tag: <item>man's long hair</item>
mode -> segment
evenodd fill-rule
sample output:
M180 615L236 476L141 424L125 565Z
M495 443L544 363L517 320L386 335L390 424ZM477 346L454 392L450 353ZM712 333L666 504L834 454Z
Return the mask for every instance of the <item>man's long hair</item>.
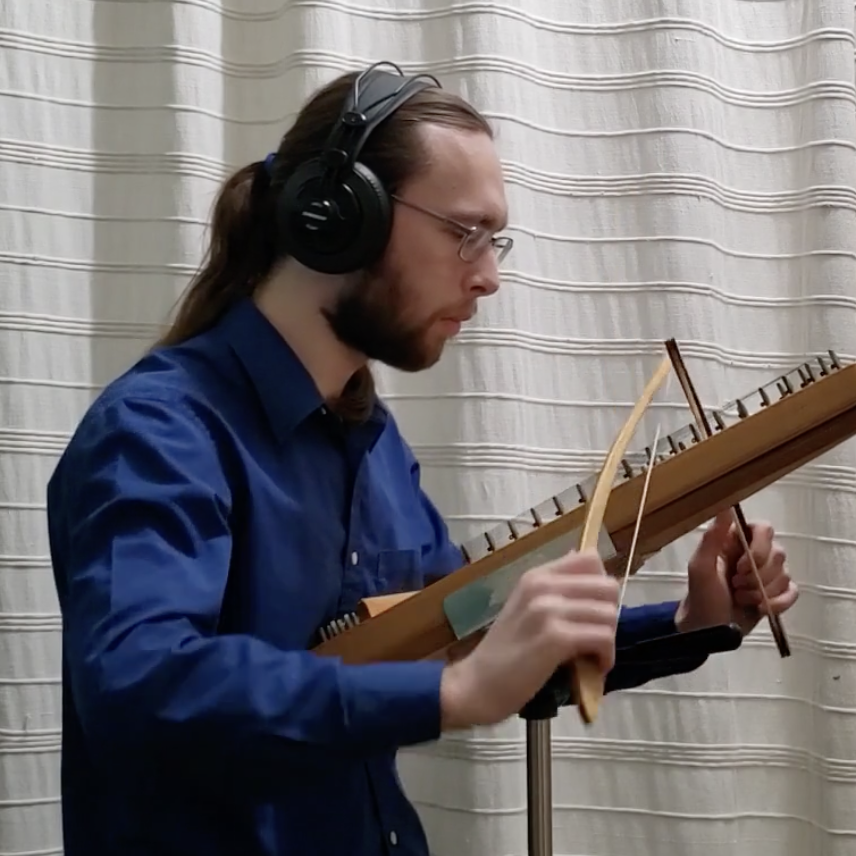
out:
M213 207L209 242L202 264L179 305L175 320L155 346L178 344L209 329L240 299L251 296L283 259L277 252L275 198L270 186L263 160L239 168L220 188ZM487 120L467 102L446 90L431 87L421 90L376 128L361 153L361 161L377 175L389 193L396 193L428 163L418 126L427 123L493 135ZM291 171L320 151L358 74L346 73L317 91L303 106L294 123L281 140L277 155L276 182L283 182ZM348 421L363 421L371 411L376 386L367 365L352 376L335 408Z

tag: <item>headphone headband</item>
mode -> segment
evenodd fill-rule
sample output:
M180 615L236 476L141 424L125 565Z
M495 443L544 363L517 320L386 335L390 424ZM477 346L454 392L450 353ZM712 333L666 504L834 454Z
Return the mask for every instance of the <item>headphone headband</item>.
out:
M398 74L394 75L378 70L385 63L379 63L372 66L357 77L344 103L336 123L331 130L324 148L325 157L334 160L341 158L345 167L352 168L357 161L365 144L375 128L418 92L430 86L441 86L435 78L428 76L405 77L397 67Z
M406 76L395 63L381 62L371 66L357 76L319 155L298 166L280 190L277 202L278 226L283 250L307 267L323 273L338 274L356 271L370 265L382 255L387 243L392 223L392 207L389 195L379 178L360 161L360 155L371 134L404 103L429 86L441 87L437 79L429 75ZM381 70L381 66L391 66L396 73Z

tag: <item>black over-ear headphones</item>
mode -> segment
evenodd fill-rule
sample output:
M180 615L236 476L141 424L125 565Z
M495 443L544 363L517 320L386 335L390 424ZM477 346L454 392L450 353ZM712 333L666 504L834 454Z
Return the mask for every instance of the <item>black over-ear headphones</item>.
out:
M392 204L388 192L376 175L359 160L361 151L373 130L405 102L427 86L441 86L434 77L428 75L406 76L394 63L380 62L371 66L357 77L321 153L296 168L278 191L277 212L279 238L285 252L310 269L327 274L341 274L356 271L373 263L381 256L387 244L392 226ZM384 65L392 66L396 73L379 70Z

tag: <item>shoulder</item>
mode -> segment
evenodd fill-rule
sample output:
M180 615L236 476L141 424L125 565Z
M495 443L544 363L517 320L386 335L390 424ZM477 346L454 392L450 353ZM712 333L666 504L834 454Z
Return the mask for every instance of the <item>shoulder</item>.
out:
M163 355L155 354L148 356L105 388L86 411L71 442L110 436L118 432L141 433L155 437L161 434L167 436L210 432L217 424L217 414L204 390L183 366L164 359Z
M228 442L228 434L216 407L212 406L204 390L183 367L158 353L147 356L104 388L82 416L61 456L51 479L52 486L62 483L71 488L86 481L105 477L149 480L197 477L222 485L222 453Z

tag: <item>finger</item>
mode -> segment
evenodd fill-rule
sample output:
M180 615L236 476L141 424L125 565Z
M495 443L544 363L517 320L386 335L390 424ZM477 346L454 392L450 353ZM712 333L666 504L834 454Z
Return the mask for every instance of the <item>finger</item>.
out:
M739 607L760 607L764 601L759 589L749 591L738 591L733 594L733 603Z
M786 553L776 542L772 540L767 560L762 563L756 559L756 565L758 569L758 575L764 584L783 573L786 561ZM746 585L749 581L757 587L757 579L748 556L744 554L737 563L735 571L734 585ZM751 555L755 556L754 548Z
M620 591L620 584L616 578L606 575L585 575L577 574L567 575L548 574L533 578L529 581L529 593L531 598L536 598L542 595L554 595L575 600L598 600L617 603Z
M768 599L773 599L777 598L788 591L792 583L790 578L786 573L782 573L776 577L763 587Z
M521 599L525 602L546 593L555 592L572 595L575 586L580 586L579 590L583 597L599 591L602 599L617 598L618 582L607 575L600 559L595 553L570 553L565 556L526 571L515 586L513 594L515 599Z
M591 657L595 659L601 671L606 674L614 667L616 655L614 634L607 627L574 627L568 626L556 636L558 659L565 662L570 661L578 657Z
M593 549L579 551L571 551L555 560L544 565L544 569L549 573L555 574L606 575L606 571L603 561L597 551Z
M787 604L787 608L795 602L798 591L796 584L787 575L783 575L765 588L767 600L774 612L779 608L775 604Z
M610 628L614 631L617 625L618 616L616 606L600 601L564 601L564 605L558 613L557 618L569 624L573 624L585 627L602 626Z
M731 515L732 523L730 527L726 541L723 547L722 554L728 568L733 569L735 568L740 558L745 552L743 546L742 540L737 529L737 524L733 520L733 515Z
M769 611L776 615L791 608L799 597L799 589L793 581L788 580L782 591L776 595L767 598L766 605L758 592L743 594L735 597L735 604L748 606L752 605L757 607L763 615L768 613L767 606L769 604Z
M779 614L791 608L796 602L799 596L799 589L796 583L788 579L788 584L785 590L780 594L768 600L770 611L774 614Z
M717 562L727 541L731 518L729 511L723 511L716 516L704 531L700 540L688 563L688 570L689 574L709 573L715 571Z
M587 626L600 625L609 626L614 629L617 624L618 612L616 603L602 600L569 598L551 593L540 596L530 604L530 611L536 621L549 630L555 624Z
M740 606L762 605L765 599L769 601L784 593L788 588L790 581L784 577L782 582L777 582L765 587L763 596L760 589L756 588L752 589L738 590L733 593L733 599L734 603Z
M774 548L774 530L771 524L765 521L749 523L749 536L747 536L751 555L759 569L770 561ZM738 572L744 568L751 571L750 561L743 546L742 540L736 530L734 534L737 545L736 549L730 546L726 552L728 564Z
M742 589L751 590L757 590L759 585L754 573L751 570L747 571L742 570L734 574L731 580L731 584L734 590L738 591Z
M754 578L743 586L735 586L733 598L736 604L742 606L762 605L764 598ZM771 601L786 593L792 583L786 572L780 571L777 576L765 583L764 590L767 600Z

